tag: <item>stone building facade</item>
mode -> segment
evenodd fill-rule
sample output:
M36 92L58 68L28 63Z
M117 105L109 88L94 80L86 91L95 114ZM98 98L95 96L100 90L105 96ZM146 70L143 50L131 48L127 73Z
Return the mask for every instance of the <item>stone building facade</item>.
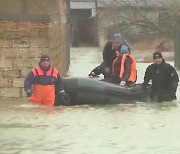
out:
M10 0L0 0L1 5L0 6L0 98L10 98L14 97L18 98L24 96L24 80L28 72L33 68L37 66L39 62L39 59L42 54L49 54L51 59L51 65L55 67L59 70L62 75L66 75L68 67L67 58L67 49L68 45L67 38L67 15L68 9L67 0L13 0L13 2Z

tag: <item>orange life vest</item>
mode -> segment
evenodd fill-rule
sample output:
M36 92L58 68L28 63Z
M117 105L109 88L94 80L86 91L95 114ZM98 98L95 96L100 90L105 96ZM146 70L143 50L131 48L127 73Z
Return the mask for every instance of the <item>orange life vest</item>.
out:
M128 79L128 81L133 82L135 82L137 79L136 63L136 62L134 58L131 54L123 54L122 58L121 63L120 69L119 78L122 79L124 72L124 65L127 57L129 57L131 60L132 61L131 66L131 71L130 75ZM114 72L114 65L116 61L118 58L118 57L114 59L112 66L112 72Z
M31 97L30 96L30 101L31 103L35 103L44 105L49 106L54 106L55 96L55 84L54 86L53 82L48 82L43 84L34 83L36 84L33 84L32 90L33 88L33 93ZM43 79L44 73L44 72L39 66L37 67L36 68L32 70L32 72L35 78L37 77L41 78L42 77ZM50 69L46 72L46 76L57 78L58 72L59 71L54 68L50 67Z
M58 70L52 67L49 67L51 68L47 71L46 76L51 76L57 78L58 72ZM33 75L36 77L37 75L41 76L44 75L44 72L39 66L35 68L32 70Z

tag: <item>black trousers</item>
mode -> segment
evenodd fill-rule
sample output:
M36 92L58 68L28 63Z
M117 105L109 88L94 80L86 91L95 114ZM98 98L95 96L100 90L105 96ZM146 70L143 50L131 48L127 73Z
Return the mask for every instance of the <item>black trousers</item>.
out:
M152 91L150 94L150 100L154 102L157 102L170 101L178 99L176 97L176 93L175 92L171 92L164 94L166 93L163 94L162 92Z

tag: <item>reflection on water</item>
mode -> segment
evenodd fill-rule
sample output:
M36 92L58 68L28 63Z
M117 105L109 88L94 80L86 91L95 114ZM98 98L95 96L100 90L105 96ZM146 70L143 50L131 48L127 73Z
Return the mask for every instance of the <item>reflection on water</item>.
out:
M180 108L177 103L147 104L140 103L136 104L129 104L98 106L88 106L88 105L68 107L59 107L51 108L39 106L32 106L24 103L27 102L22 102L17 105L12 105L12 109L9 104L6 110L5 107L0 113L0 130L1 134L0 143L0 152L3 153L45 153L100 153L104 154L115 153L166 153L178 153L180 149L179 146L179 137L180 121L179 112Z
M178 154L180 150L180 132L179 134L180 124L179 88L178 90L178 100L173 102L159 103L146 103L138 102L135 104L119 104L100 106L102 105L87 105L67 107L62 106L58 107L49 107L32 105L28 104L28 99L14 99L0 100L0 134L0 153L4 154L9 153L28 154L35 153L39 154L44 153L51 154L117 154L121 153L134 154L157 154L161 153L166 154ZM102 60L97 55L102 56L94 49L87 49L88 52L81 50L76 51L77 55L73 53L73 59L70 68L69 75L80 76L86 76L94 66L95 66ZM146 64L138 64L138 72L139 82L141 82L143 77ZM97 58L94 62L93 56ZM91 66L91 58L93 62Z

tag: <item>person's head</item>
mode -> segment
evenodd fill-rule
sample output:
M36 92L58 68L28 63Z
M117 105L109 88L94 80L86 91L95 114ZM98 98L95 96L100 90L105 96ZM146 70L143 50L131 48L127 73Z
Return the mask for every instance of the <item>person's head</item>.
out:
M127 46L126 45L122 45L121 49L119 50L121 51L117 50L116 49L116 54L118 57L124 54L129 54L129 50Z
M127 45L122 45L121 49L121 53L126 54L130 53L129 52L129 49Z
M50 57L49 56L45 54L46 55L42 55L40 59L40 65L44 67L45 67L45 68L50 66Z
M118 49L119 46L123 44L123 40L121 34L114 34L112 40L113 44L111 45L113 45L113 49Z
M161 52L157 51L156 50L153 54L153 59L155 64L161 64L163 60L163 57Z

